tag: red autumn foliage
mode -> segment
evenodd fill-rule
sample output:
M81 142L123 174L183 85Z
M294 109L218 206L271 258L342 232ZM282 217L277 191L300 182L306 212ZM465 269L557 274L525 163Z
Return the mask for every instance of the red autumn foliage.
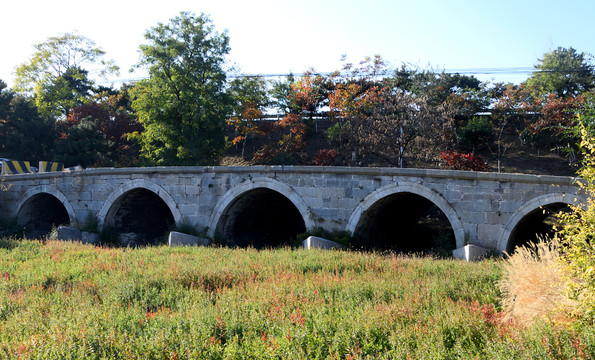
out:
M487 166L481 156L472 154L460 153L453 151L443 151L441 154L441 158L445 163L445 167L449 169L455 170L478 171L484 171L484 172L488 170Z
M334 164L335 159L337 155L336 151L333 149L320 149L316 154L313 160L313 163L318 166L330 166Z

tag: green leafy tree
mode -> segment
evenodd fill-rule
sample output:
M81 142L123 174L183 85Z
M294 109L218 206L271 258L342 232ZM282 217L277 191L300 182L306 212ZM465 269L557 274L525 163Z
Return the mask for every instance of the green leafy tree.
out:
M416 95L426 97L430 105L438 106L446 102L451 102L456 106L458 114L464 116L471 116L489 105L489 96L486 85L473 76L469 76L456 73L448 73L431 69L424 70L405 65L403 65L399 70L395 71L394 76L387 80L390 85L395 88L411 92Z
M473 117L459 130L458 135L461 142L472 149L472 153L474 153L475 149L483 145L489 145L494 139L494 134L492 122L489 118L484 116L485 117Z
M117 74L119 69L112 60L103 60L105 52L91 40L83 36L76 34L68 33L54 37L50 37L44 42L34 45L35 51L31 59L16 68L15 91L36 95L36 103L42 112L51 115L59 114L67 117L69 109L66 105L70 101L77 100L88 92L95 83L87 77L90 70L101 78L111 74Z
M29 161L33 162L51 158L52 148L55 138L54 121L43 116L38 112L34 102L31 98L17 94L7 89L6 84L0 80L0 157Z
M292 101L291 102L291 98L293 91L292 87L296 82L295 76L291 73L286 76L284 80L273 81L272 86L270 91L271 101L271 105L278 110L281 114L299 114L302 110L300 106Z
M595 88L595 76L594 67L591 61L591 56L578 51L571 47L570 48L558 47L558 48L545 54L542 59L539 59L539 64L535 65L536 72L526 81L527 85L532 89L532 95L538 97L552 93L560 97L573 96L589 90Z
M132 105L145 129L138 137L142 146L142 154L151 161L158 164L181 165L190 165L215 163L225 147L224 128L229 105L229 98L225 91L226 75L224 70L225 58L229 51L229 39L226 33L217 33L207 16L203 14L196 16L185 11L165 24L159 24L145 33L145 38L149 43L140 46L141 54L141 61L138 66L148 68L149 78L138 82L131 92L133 100Z
M65 73L59 76L49 83L40 84L36 89L36 103L40 112L48 116L56 118L64 117L68 117L72 109L82 104L92 96L95 90L92 82L88 79L86 70L74 67L67 69Z
M68 166L80 165L86 167L103 164L107 162L106 156L110 148L110 144L103 133L98 130L97 122L90 115L67 129L62 138L57 141L56 146L55 156L57 160L62 162Z

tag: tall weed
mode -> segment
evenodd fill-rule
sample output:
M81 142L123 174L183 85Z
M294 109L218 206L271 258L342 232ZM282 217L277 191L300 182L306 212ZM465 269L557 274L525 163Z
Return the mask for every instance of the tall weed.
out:
M523 324L529 325L549 319L559 323L565 323L570 321L569 312L576 304L566 296L564 276L561 260L559 245L556 239L545 239L537 243L531 243L526 246L518 247L512 255L508 256L502 267L502 279L499 283L502 294L502 305L509 318L518 321Z

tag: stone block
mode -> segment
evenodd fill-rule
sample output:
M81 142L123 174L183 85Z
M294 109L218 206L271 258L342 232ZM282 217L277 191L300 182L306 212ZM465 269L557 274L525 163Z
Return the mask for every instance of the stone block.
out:
M81 241L85 244L99 244L101 240L100 234L96 233L92 233L84 231L83 230Z
M305 249L315 248L328 250L333 249L342 249L343 246L335 242L319 237L310 236L305 240L304 240L302 244Z
M200 245L205 246L209 245L209 240L205 238L202 238L182 233L178 232L170 232L168 239L169 246L198 246Z
M463 260L470 261L477 261L488 254L491 250L474 245L469 244L457 249L453 250L453 257Z
M59 226L57 230L58 232L58 240L67 241L81 241L82 237L82 232L79 230L75 228L63 226Z
M129 233L119 233L118 236L121 245L128 247L136 247L137 245L138 238L138 234L131 232L127 232Z

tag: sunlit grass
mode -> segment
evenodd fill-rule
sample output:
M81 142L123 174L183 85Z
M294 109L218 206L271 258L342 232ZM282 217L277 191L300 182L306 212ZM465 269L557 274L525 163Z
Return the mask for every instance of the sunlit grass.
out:
M367 253L287 249L265 250L193 247L189 248L151 247L131 250L96 247L66 242L4 241L0 250L0 358L141 358L145 359L280 358L284 359L349 358L503 358L580 358L595 352L595 332L591 329L569 329L543 324L530 329L503 319L497 282L501 274L499 260L489 260L477 263Z

